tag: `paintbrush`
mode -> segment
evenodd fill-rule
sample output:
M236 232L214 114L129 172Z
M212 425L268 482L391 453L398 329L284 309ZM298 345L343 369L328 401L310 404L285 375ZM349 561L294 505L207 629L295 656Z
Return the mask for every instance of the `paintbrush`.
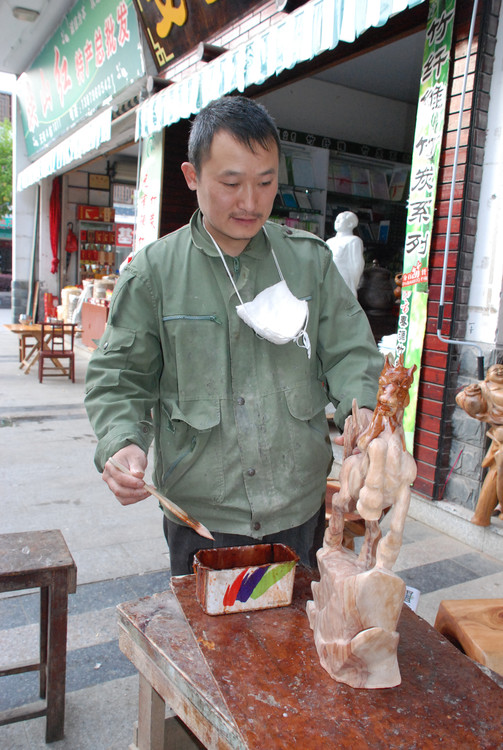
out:
M196 531L200 535L208 539L215 540L211 533L203 524L189 516L187 513L173 502L164 496L153 486L142 480L145 488L149 493L155 497L164 508L172 512L178 518ZM113 466L125 474L138 479L132 472L112 457L108 459Z

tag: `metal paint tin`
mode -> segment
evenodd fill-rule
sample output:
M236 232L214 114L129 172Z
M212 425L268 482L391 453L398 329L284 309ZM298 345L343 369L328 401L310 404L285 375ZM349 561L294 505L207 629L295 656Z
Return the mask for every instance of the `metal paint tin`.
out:
M199 550L194 559L194 568L196 576L196 596L205 614L216 615L285 606L291 604L296 565L299 558L293 550L283 544L263 544L257 545Z

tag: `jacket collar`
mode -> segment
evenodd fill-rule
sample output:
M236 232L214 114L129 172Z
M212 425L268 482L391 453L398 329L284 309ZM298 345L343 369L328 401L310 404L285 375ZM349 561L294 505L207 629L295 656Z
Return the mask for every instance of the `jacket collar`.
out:
M212 240L208 233L204 227L202 214L198 208L191 218L189 223L192 240L196 247L207 255L211 256L218 257L218 253ZM250 241L241 255L258 259L262 259L268 256L270 252L270 243L264 232L261 230Z

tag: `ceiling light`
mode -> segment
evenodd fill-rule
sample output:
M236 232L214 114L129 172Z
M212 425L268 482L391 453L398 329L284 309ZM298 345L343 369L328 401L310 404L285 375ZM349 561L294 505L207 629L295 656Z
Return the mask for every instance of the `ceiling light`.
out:
M37 10L17 6L12 9L12 14L19 20L27 22L32 22L36 21L40 14Z

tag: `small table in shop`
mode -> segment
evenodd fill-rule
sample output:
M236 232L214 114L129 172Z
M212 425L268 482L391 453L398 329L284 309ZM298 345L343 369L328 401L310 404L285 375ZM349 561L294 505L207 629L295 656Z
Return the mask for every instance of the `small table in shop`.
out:
M42 328L40 324L16 323L12 324L4 324L5 328L13 333L17 334L19 341L19 351L20 369L26 368L24 373L28 374L32 366L38 359L38 352L40 351L41 343ZM28 343L29 339L35 340Z

